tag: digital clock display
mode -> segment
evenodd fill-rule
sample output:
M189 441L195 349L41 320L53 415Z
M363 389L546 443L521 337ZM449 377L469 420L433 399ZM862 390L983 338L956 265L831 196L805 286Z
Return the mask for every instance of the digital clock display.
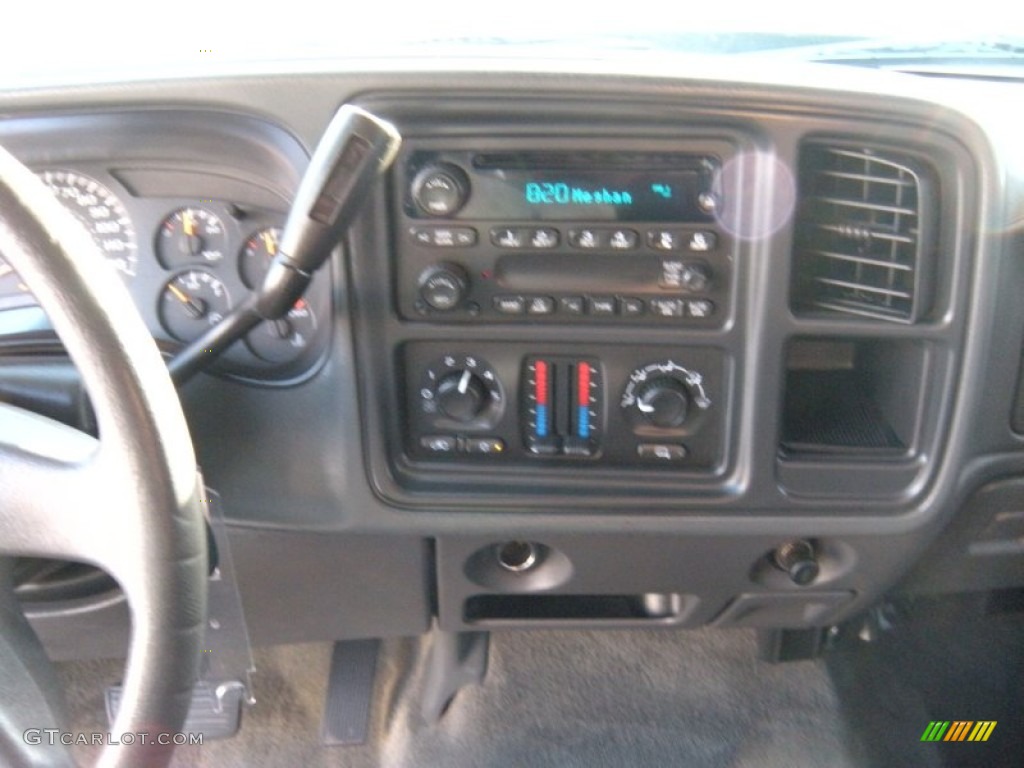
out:
M540 205L629 206L634 205L634 192L628 189L610 189L606 186L596 187L583 186L563 181L545 182L529 181L524 184L524 193L527 203ZM672 187L663 183L660 187L664 199L671 199Z

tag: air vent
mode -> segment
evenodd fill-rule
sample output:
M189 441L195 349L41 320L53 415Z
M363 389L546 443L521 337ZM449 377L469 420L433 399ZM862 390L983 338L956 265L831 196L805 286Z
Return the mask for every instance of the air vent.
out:
M935 186L930 169L922 163L898 152L852 146L809 144L803 147L800 164L801 206L797 224L793 287L793 306L798 315L838 312L913 324L929 310L934 256Z

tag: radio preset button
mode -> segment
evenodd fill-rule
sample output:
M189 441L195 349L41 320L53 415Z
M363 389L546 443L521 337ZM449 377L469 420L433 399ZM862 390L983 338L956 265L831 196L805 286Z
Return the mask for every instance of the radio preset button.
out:
M524 314L526 310L526 299L522 296L496 296L493 300L493 305L496 311L503 314L509 314L513 315Z
M616 314L616 301L615 297L598 296L588 298L588 311L590 315L605 316L610 316Z
M579 230L570 230L569 235L569 241L572 246L576 248L591 250L601 248L605 242L605 233L598 229L588 228Z
M572 315L583 315L585 308L585 302L583 296L569 296L559 298L559 305L562 313Z
M656 298L649 301L650 310L653 315L666 318L675 318L684 316L684 309L685 303L682 299L668 298Z
M681 250L683 245L683 240L679 233L672 230L659 229L647 231L647 243L652 249L664 251L672 251Z
M527 305L527 313L533 315L546 315L554 313L555 309L555 301L552 297L536 296L528 298Z
M634 249L638 246L639 236L635 230L627 229L617 229L612 231L608 239L608 248L615 250L630 250Z
M529 247L536 249L549 249L557 247L559 243L560 237L559 230L552 228L540 228L532 230L529 239Z
M621 297L619 300L620 314L626 317L634 317L643 315L645 311L645 306L642 299L631 297Z
M530 230L505 227L493 228L490 233L490 238L493 245L500 248L513 249L519 249L525 247Z

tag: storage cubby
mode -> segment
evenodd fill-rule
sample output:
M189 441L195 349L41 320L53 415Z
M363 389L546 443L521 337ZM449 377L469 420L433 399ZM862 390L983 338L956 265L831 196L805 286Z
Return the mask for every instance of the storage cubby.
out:
M914 452L918 426L926 395L924 386L927 348L923 342L908 340L869 339L794 339L786 349L786 377L781 442L783 452L790 455L835 454L878 456L902 456Z

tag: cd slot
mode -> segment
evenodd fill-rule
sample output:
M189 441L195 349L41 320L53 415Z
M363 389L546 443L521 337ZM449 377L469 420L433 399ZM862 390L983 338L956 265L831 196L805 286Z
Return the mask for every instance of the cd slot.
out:
M577 169L592 170L596 168L615 170L691 170L707 172L713 166L714 160L710 157L672 153L596 152L575 151L569 152L544 151L521 151L517 152L483 152L475 154L472 159L472 167L481 170L506 170L510 169L533 170L568 170Z
M568 254L531 253L527 254L508 254L498 257L493 275L497 285L506 290L521 291L574 292L641 292L658 290L663 273L662 258L652 254L613 255L607 254Z

